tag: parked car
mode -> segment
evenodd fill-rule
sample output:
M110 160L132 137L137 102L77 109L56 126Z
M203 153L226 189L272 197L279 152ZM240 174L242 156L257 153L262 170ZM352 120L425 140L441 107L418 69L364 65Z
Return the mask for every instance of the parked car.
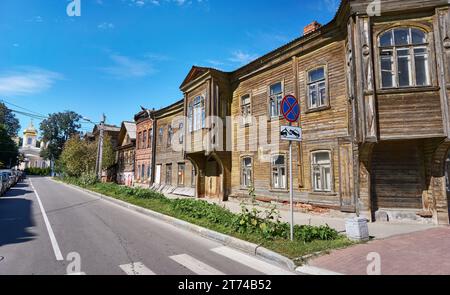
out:
M3 175L6 175L9 185L8 189L9 188L10 188L14 186L16 184L15 177L13 174L12 170L8 169L9 170L0 170L0 173L1 171Z
M0 196L1 196L5 193L6 189L6 186L3 180L3 174L0 173Z
M3 194L6 191L10 188L10 184L9 177L7 172L4 172L0 171L1 178L2 184L2 188Z

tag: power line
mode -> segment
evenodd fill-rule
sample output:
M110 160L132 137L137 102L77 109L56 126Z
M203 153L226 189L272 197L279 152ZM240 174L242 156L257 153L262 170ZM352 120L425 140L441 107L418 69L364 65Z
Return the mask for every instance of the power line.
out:
M2 102L9 105L13 106L26 111L29 112L34 113L34 114L39 116L46 117L45 115L39 113L23 107L17 105L6 101L3 99L0 101Z

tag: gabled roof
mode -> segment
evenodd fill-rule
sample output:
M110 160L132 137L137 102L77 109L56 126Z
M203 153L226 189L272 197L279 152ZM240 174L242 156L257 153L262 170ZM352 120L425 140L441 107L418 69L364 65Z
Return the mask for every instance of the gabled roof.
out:
M118 136L119 145L122 143L127 133L131 141L135 141L136 139L136 124L133 122L128 121L124 121L121 125L120 132Z
M135 140L136 138L136 124L133 122L128 121L124 121L122 124L122 125L121 129L125 128L125 129L131 140Z
M182 88L190 82L195 80L201 76L202 76L208 72L215 71L219 71L219 72L221 71L210 67L205 67L193 66L189 72L187 76L184 80L180 86L180 88Z

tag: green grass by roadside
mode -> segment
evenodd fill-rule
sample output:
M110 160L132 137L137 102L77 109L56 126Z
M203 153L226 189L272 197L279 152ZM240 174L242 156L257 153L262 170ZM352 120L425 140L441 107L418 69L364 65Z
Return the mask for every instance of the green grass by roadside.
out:
M295 241L289 241L289 224L278 222L275 217L276 211L268 212L244 211L240 214L235 214L220 206L203 201L191 199L168 199L164 195L149 190L123 187L115 184L105 184L101 183L91 184L82 183L76 179L56 179L71 184L135 205L173 217L215 231L257 244L290 258L299 263L303 262L300 257L320 252L327 252L331 250L350 246L356 244L329 227L295 226ZM266 217L257 217L262 215Z

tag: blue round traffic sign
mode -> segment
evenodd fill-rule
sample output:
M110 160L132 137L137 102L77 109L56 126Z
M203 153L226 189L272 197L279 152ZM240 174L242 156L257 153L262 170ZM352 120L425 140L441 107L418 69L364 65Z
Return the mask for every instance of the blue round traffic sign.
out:
M298 121L300 114L300 108L299 104L297 100L294 96L290 95L288 95L282 100L281 105L281 111L283 115L286 120L292 123Z

